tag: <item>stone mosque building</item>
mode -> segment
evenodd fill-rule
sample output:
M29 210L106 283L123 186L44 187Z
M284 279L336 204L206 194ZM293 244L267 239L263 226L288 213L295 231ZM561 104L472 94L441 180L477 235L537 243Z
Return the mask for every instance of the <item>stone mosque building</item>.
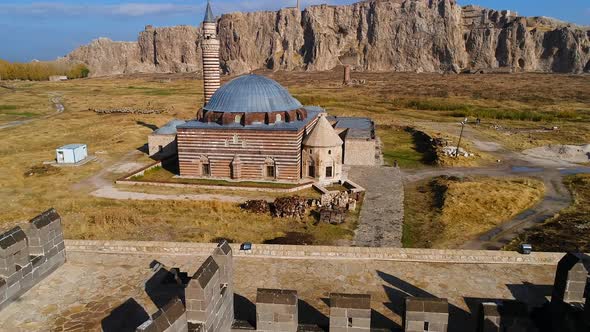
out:
M190 178L210 178L240 181L272 181L293 183L315 181L326 183L340 181L343 176L343 164L356 165L375 165L376 142L373 122L367 118L351 118L329 117L323 108L316 106L304 106L276 81L263 76L251 74L240 76L220 87L219 44L217 37L217 24L208 2L202 30L204 97L204 106L198 111L195 119L184 122L175 120L153 133L149 138L150 154L160 158L177 154L180 176Z

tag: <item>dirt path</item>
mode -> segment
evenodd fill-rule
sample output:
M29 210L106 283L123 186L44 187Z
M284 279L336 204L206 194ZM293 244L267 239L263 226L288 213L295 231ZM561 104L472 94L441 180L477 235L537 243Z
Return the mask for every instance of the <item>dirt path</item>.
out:
M359 224L356 230L353 242L355 246L376 247L401 247L401 242L403 223L403 187L401 174L398 168L370 166L365 167L353 166L349 171L349 176L351 180L362 186L366 189L365 197L359 219Z
M10 128L16 127L22 125L41 119L46 119L55 115L63 113L65 111L65 107L63 104L61 95L50 94L50 98L52 103L55 110L54 113L37 118L33 119L21 120L9 122L5 124L0 125L0 130Z
M112 174L124 174L142 166L136 162L138 157L142 155L142 152L135 150L128 153L115 163L109 166L104 168L94 175L74 185L72 189L79 190L83 190L88 188L95 189L89 194L96 197L121 200L180 200L203 201L213 201L215 200L224 202L239 203L246 201L249 198L233 195L211 194L155 194L121 190L113 185Z
M462 249L500 249L527 228L543 222L571 204L572 200L571 194L563 183L564 176L568 174L590 173L590 167L586 167L565 161L544 158L507 150L499 143L487 141L487 138L475 129L467 126L464 135L478 149L496 157L503 162L497 166L477 168L430 168L403 172L404 182L409 183L441 175L453 175L457 176L470 175L483 175L496 177L511 176L533 176L543 180L545 187L545 195L539 203L508 221L464 244ZM440 129L440 124L436 124L436 129Z

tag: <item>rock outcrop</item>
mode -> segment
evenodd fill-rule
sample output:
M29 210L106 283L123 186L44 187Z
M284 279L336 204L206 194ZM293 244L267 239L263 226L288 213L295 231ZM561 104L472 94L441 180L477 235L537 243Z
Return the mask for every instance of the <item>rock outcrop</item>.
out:
M306 70L319 71L332 69L346 59L347 63L353 63L356 70L375 71L455 72L464 71L535 71L577 73L590 71L590 30L547 18L526 18L509 11L497 11L474 6L461 7L453 0L375 0L340 6L311 6L302 11L293 8L247 13L234 13L223 15L218 20L219 37L221 42L221 66L225 73L238 74L261 68L276 70ZM138 42L123 43L100 39L71 53L67 59L88 64L94 76L138 72L200 72L199 28L186 26L159 28L148 26L139 36Z

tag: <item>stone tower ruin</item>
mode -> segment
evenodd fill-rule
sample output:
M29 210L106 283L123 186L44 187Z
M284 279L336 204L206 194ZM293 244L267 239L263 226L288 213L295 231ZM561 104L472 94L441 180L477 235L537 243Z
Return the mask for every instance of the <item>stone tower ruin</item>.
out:
M207 2L206 13L203 21L202 34L202 41L201 45L202 49L203 74L204 86L204 105L207 104L211 97L220 86L220 62L219 58L220 42L217 36L217 24L209 2Z

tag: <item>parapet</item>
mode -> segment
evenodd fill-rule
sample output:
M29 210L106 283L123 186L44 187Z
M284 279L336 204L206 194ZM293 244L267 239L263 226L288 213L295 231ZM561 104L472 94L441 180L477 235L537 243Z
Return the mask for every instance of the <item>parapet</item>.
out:
M138 332L184 332L188 331L187 315L186 314L185 308L179 298L175 298L163 307L153 314L151 318L139 326L136 330Z
M330 296L330 331L337 332L354 332L370 331L371 323L371 310L370 295L366 294L353 294L331 293Z
M0 234L0 310L8 305L31 288L56 269L65 263L66 256L60 217L53 208L30 220L27 225L15 227L4 233Z
M567 253L559 262L557 267L551 302L554 305L580 303L584 303L584 293L589 273L588 268L585 264L589 264L589 259L584 254L579 254Z
M257 331L272 331L295 332L298 328L298 296L296 290L270 289L264 289L260 288L257 290L256 303L256 325Z
M491 332L514 331L530 331L533 327L529 315L527 305L522 302L511 300L505 300L498 302L485 302L480 305L478 332Z
M448 303L447 299L433 298L429 298L407 297L405 303L406 306L404 324L406 332L421 332L425 331L436 332L447 332L449 314Z

